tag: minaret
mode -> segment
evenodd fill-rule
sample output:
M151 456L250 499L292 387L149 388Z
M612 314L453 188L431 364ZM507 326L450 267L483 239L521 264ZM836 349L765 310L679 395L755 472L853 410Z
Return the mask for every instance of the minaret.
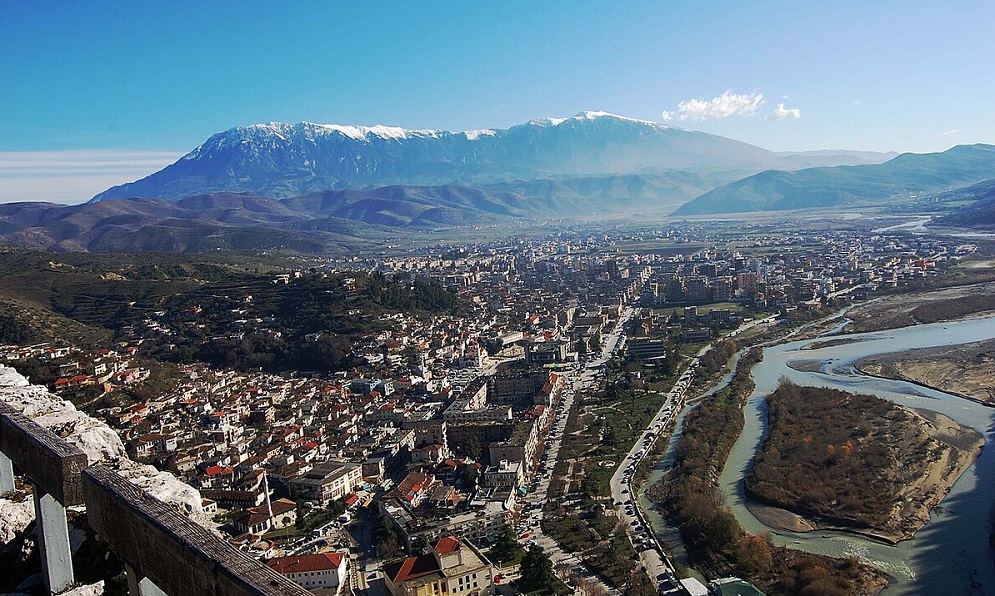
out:
M265 497L265 502L269 519L273 519L273 512L271 504L270 493L268 483L268 473L264 470L263 480L263 484Z

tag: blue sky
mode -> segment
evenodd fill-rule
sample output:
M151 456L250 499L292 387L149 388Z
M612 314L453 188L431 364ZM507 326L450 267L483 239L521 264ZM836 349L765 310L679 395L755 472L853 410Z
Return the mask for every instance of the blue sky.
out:
M508 127L540 116L569 116L583 110L601 110L718 134L776 150L849 149L928 152L963 143L995 142L995 1L753 2L558 2L108 2L5 2L0 15L0 200L84 200L110 185L139 178L178 158L214 133L238 125L274 121L403 126L455 130Z

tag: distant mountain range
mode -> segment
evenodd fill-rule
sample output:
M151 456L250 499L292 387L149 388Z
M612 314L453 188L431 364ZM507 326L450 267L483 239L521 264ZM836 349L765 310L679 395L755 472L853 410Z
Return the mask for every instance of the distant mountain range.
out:
M909 198L927 193L955 188L992 178L995 173L995 145L958 146L942 153L922 154L905 153L882 164L810 168L791 172L770 170L762 172L714 189L687 203L675 211L673 215L692 215L837 207L882 202L899 197Z
M822 165L880 163L891 155L861 152L776 153L732 139L599 112L584 112L571 118L543 118L510 128L459 132L301 123L295 124L273 123L234 128L215 135L175 163L139 181L114 187L96 196L93 201L138 197L168 199L218 192L247 192L279 198L337 189L391 186L477 185L521 181L655 174L686 170L701 176L723 172L727 181L770 168L793 169Z
M287 249L307 253L328 253L338 247L376 246L390 231L389 226L436 227L438 220L450 216L456 220L449 225L473 223L474 201L485 205L491 196L474 189L441 188L437 189L393 187L369 191L339 190L282 200L248 193L217 193L188 197L174 201L134 198L70 206L36 203L0 204L0 242L60 251L142 251L195 252L218 249L253 250ZM437 207L436 201L449 204L453 207Z
M700 193L700 189L715 186L696 174L676 173L671 176L629 176L507 183L481 188L451 185L435 186L393 186L370 189L331 190L281 199L250 193L212 193L173 200L138 198L100 201L71 206L42 203L0 204L0 242L64 251L201 251L219 248L242 249L268 249L287 248L304 252L322 253L339 246L373 245L399 228L425 229L519 221L524 218L565 218L608 213L624 203L623 196L645 196L659 192Z
M726 138L598 112L584 112L571 118L542 118L509 129L456 132L301 123L240 126L215 135L175 163L141 180L109 189L83 205L69 206L40 203L0 204L0 242L58 250L89 251L255 249L286 248L303 252L326 252L341 247L375 246L400 228L423 229L547 219L573 219L626 213L692 215L848 206L952 190L995 177L995 147L988 145L961 146L942 153L924 155L837 151L777 153Z

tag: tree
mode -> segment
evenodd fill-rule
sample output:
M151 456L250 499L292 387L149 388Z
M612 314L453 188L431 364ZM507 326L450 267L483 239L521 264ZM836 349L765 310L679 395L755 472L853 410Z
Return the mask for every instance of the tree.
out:
M464 475L464 487L469 493L473 493L476 490L478 481L478 469L474 466L467 466Z
M476 461L481 461L482 448L479 439L474 435L468 439L466 447L466 455L472 458Z
M599 466L588 471L582 483L582 490L585 496L593 500L599 499L603 495L609 494L609 474L605 469Z
M607 446L612 447L616 446L618 442L618 438L615 425L605 425L605 431L603 436L602 443Z
M376 547L382 558L386 559L390 559L398 555L401 551L402 546L396 533L390 523L382 516L377 516L373 536Z
M542 547L537 544L533 544L526 551L522 559L520 568L522 581L533 588L540 589L547 589L552 587L554 583L553 563Z
M511 527L506 524L503 528L502 533L498 536L496 541L490 552L491 556L499 565L504 562L512 561L521 553L522 547L517 541Z
M0 315L0 344L19 344L26 343L31 335L31 330L24 322L12 316L6 315Z

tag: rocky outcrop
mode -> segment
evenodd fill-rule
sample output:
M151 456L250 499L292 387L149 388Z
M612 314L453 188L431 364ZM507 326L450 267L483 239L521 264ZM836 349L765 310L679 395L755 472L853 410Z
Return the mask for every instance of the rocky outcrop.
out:
M16 501L4 498L0 498L0 545L6 544L15 538L19 532L23 531L34 519L34 510L33 503L31 498L26 498L22 500Z
M100 596L104 594L104 582L101 581L94 584L86 585L73 588L68 591L62 593L60 596Z
M86 454L90 465L104 463L157 498L175 507L186 516L203 525L210 526L210 519L203 511L199 491L166 472L162 472L151 466L140 464L129 459L121 440L113 430L104 423L76 409L74 405L52 394L44 387L31 384L13 368L0 365L0 399L41 425L78 447ZM23 530L33 517L33 513L22 525L14 513L24 506L0 500L0 520L4 520L4 527L0 527L0 543L6 532ZM6 508L10 508L11 516L6 515Z

